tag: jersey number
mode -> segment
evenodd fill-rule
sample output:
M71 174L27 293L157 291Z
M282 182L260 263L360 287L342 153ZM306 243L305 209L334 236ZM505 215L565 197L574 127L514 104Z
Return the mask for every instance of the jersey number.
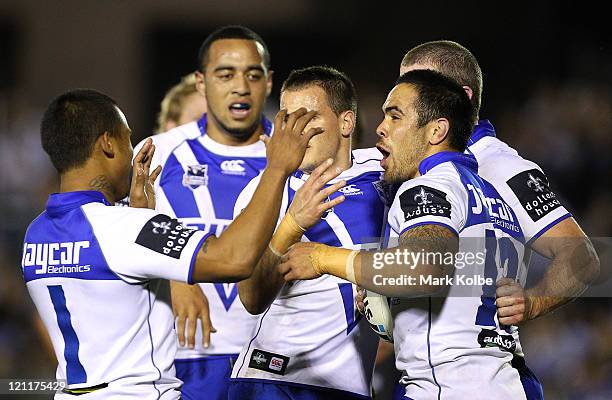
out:
M499 258L501 267L507 263L507 277L515 280L518 273L518 253L511 239L507 237L496 238L494 231L487 229L485 239L485 250L486 250L484 274L486 279L491 279L493 285L483 285L483 293L481 297L481 304L478 308L475 324L481 326L496 327L495 317L496 313L495 299L498 270L498 265L496 261L497 251L499 247Z
M67 309L64 291L61 285L51 285L47 286L50 296L53 305L57 316L57 321L65 344L64 351L64 355L66 362L66 378L69 385L87 382L87 375L84 368L79 359L78 353L79 351L79 341L72 324L70 312Z

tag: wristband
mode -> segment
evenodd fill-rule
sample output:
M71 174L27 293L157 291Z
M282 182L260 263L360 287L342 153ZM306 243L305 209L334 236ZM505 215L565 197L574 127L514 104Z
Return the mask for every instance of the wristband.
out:
M290 246L300 241L302 236L305 231L295 220L291 213L286 213L276 230L268 246L271 252L278 257L280 257L285 254Z

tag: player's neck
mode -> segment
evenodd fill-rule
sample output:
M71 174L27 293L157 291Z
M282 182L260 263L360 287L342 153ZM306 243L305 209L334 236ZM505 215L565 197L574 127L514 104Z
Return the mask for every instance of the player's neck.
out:
M351 144L349 140L345 143L341 143L339 150L336 155L333 163L332 168L338 167L345 171L352 167L352 159Z
M264 133L262 123L258 124L256 130L246 139L235 136L228 132L213 118L209 117L207 120L206 133L212 140L223 145L230 146L245 146L253 144L259 141L259 136Z
M108 176L100 171L92 171L87 168L76 168L62 174L60 178L60 187L59 192L61 193L79 191L100 191L111 205L115 203L115 192Z

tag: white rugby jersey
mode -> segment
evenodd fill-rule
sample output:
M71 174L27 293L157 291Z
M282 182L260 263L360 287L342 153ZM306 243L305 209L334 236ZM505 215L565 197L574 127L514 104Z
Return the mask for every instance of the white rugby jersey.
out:
M244 348L234 366L232 376L234 380L253 379L334 389L369 398L371 381L378 340L354 305L355 285L347 281L328 275L316 279L295 282L285 285L277 298L260 318L248 343ZM353 166L331 181L330 185L340 180L347 180L346 186L330 198L343 194L346 199L303 235L302 241L312 241L350 249L375 249L379 247L385 218L384 188L381 179L380 154L376 148L353 150ZM285 188L279 223L296 192L308 177L299 172L290 178ZM257 178L245 190L236 204L236 214L240 213L251 197L258 183Z
M27 288L48 331L58 360L57 379L67 379L68 388L73 389L108 384L108 387L82 396L87 399L179 399L181 382L175 377L174 362L176 347L168 280L189 281L196 253L207 235L203 232L185 228L176 220L151 210L109 206L101 192L83 191L54 194L50 196L44 212L30 224L24 239L22 269ZM72 399L74 395L58 394L56 398Z
M534 241L552 227L572 215L560 204L555 194L550 189L548 180L538 165L528 160L523 159L515 150L497 138L492 124L487 120L481 120L476 126L469 140L467 152L474 155L478 163L478 174L493 185L515 213L522 228L528 245ZM519 328L513 325L512 331L517 343L515 354L523 356L518 333ZM527 249L525 260L528 265L531 251Z
M246 185L264 169L266 164L266 154L264 142L259 141L247 146L227 146L214 141L206 134L206 113L200 120L183 125L161 134L152 136L156 149L152 165L163 165L163 170L155 185L156 199L156 210L177 218L186 225L219 236L222 232L233 220L233 211L236 200ZM246 342L257 318L247 312L237 296L237 287L235 283L201 283L201 287L208 299L212 324L218 331L211 336L210 348L204 349L202 345L202 336L201 325L197 324L195 348L179 347L176 359L199 358L207 355L238 354ZM272 124L263 117L262 122L266 134L272 133ZM144 141L137 146L134 155L142 145Z
M440 152L422 161L419 167L420 176L402 184L389 211L390 237L396 239L408 230L420 225L435 224L444 226L459 235L459 251L463 258L463 263L456 261L452 285L446 295L421 298L403 299L392 308L395 315L394 338L397 368L403 371L402 383L406 386L406 396L416 399L526 399L518 372L510 365L516 346L510 327L500 326L495 305L495 282L502 277L509 277L525 284L526 272L524 261L524 235L515 212L493 186L477 174L478 166L474 156L455 152Z

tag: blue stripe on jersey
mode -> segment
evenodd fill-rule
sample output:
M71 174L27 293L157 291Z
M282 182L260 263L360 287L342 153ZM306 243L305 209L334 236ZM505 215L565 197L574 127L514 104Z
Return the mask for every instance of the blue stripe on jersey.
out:
M200 142L198 138L186 141L200 165L208 165L208 187L212 200L216 218L221 219L232 220L235 202L242 191L249 182L258 175L266 167L266 159L262 157L233 157L221 156L211 152L204 147ZM241 165L242 171L228 171L223 169L223 162L242 161Z
M214 286L226 310L229 311L229 309L233 303L238 294L237 288L237 284L234 284L228 298L226 294L224 283L215 283Z
M347 336L355 327L359 322L361 318L361 314L355 319L355 308L354 306L355 302L353 292L353 285L350 283L337 283L342 297L346 317L347 325L347 331L346 329Z
M94 280L119 280L120 278L109 268L92 228L80 206L92 202L98 202L108 205L103 195L99 192L89 192L85 191L51 194L46 209L30 226L26 232L22 265L24 280L28 282L38 279L55 277Z
M383 228L385 207L373 183L380 180L380 172L368 172L347 180L346 187L353 186L354 190L350 195L344 193L345 201L334 207L332 212L340 219L354 244L372 243L380 241L379 236ZM337 234L325 219L323 219L307 231L304 236L311 241L337 247L344 247ZM294 189L289 189L289 200L292 201L295 194ZM344 194L341 191L330 195L330 200Z
M201 217L198 209L193 191L189 188L184 186L182 183L184 172L183 166L179 162L175 155L171 154L164 165L160 179L160 187L162 187L165 195L177 218Z
M83 383L87 382L87 375L83 366L80 361L78 356L79 348L79 341L71 321L71 317L66 305L66 300L62 286L58 285L47 286L57 317L58 326L63 337L65 345L64 350L64 355L66 362L66 376L68 385Z

